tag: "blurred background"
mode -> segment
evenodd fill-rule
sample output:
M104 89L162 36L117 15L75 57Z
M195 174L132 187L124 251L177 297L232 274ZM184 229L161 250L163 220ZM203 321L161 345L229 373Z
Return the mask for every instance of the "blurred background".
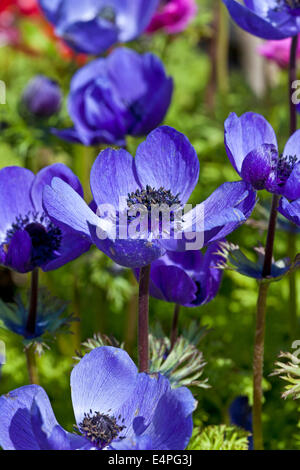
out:
M163 32L143 36L131 46L140 52L151 50L162 59L169 75L174 78L175 92L165 123L184 133L195 147L200 161L200 179L191 201L194 205L203 200L223 182L239 180L225 153L223 141L223 123L232 110L239 115L247 111L262 113L274 127L282 150L288 136L288 103L287 70L259 54L258 50L263 42L234 27L221 1L198 0L198 14L183 33L168 36ZM0 104L0 167L11 165L26 166L35 172L51 163L62 162L70 166L80 178L85 189L86 199L90 201L89 170L101 147L85 147L64 142L49 133L49 127L63 128L72 125L65 105L73 73L88 60L83 55L76 55L54 37L48 23L38 14L5 9L0 14L0 78L6 85L6 104ZM67 302L67 313L73 313L80 320L71 324L71 334L59 335L38 360L41 384L47 391L59 422L71 431L74 421L69 392L69 374L76 354L82 342L99 332L113 336L136 358L136 304L137 284L131 271L117 266L92 246L90 251L75 261L54 272L41 275L41 283L55 296ZM228 410L232 400L241 395L248 396L251 404L252 384L252 362L257 286L255 281L226 270L219 295L208 305L191 309L183 308L180 319L180 329L187 328L194 319L209 330L199 344L207 364L203 372L211 388L193 390L199 403L194 422L202 426L229 422ZM278 378L269 376L281 350L290 350L293 340L300 339L299 317L296 325L289 315L288 294L288 278L279 283L272 283L268 303L265 372L264 386L266 403L264 410L265 444L267 449L295 449L300 442L299 419L299 405L293 400L282 400L283 383ZM57 81L64 92L64 103L60 113L46 120L25 117L20 102L24 88L35 74L43 74ZM0 327L0 339L6 343L6 364L1 368L0 394L28 383L23 344L20 337ZM264 243L266 224L262 207L269 207L268 194L256 209L251 220L230 236L229 240L241 246L249 256L253 258L253 247ZM3 301L12 301L16 292L28 290L30 278L0 269L0 295ZM174 306L151 298L150 321L153 329L158 323L168 335ZM277 260L288 255L289 233L284 225L280 225L276 236L275 255ZM141 139L130 137L127 144L132 155Z

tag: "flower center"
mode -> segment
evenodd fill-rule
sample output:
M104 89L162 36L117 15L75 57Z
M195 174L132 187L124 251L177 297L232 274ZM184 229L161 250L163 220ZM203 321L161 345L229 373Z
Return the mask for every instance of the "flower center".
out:
M110 444L113 440L117 438L122 431L126 426L117 424L116 418L107 414L103 414L99 412L93 413L91 409L89 413L85 413L83 420L79 425L78 429L84 436L101 449ZM123 439L120 436L119 439ZM119 415L119 419L121 418Z
M106 6L102 7L99 13L99 17L113 24L116 24L116 14L114 8L113 8L110 6Z
M146 189L138 189L138 190L129 194L128 195L127 204L129 208L135 205L143 205L150 212L153 206L162 205L167 205L168 207L177 206L181 205L179 198L179 192L175 197L170 190L166 190L162 187L157 190L148 185L147 184Z
M24 217L18 216L15 221L7 232L6 236L6 240L3 245L7 247L10 243L14 235L18 231L25 231L30 235L32 247L31 260L31 264L34 266L40 266L56 258L56 253L60 246L62 237L60 229L51 222L44 213L40 214L36 213L35 214L29 213Z
M291 174L297 162L297 158L296 155L292 156L288 156L280 155L280 156L277 163L277 183L280 187L284 185Z
M286 9L291 10L289 11L293 14L300 14L300 0L277 0L278 7L275 7L275 11L280 11Z

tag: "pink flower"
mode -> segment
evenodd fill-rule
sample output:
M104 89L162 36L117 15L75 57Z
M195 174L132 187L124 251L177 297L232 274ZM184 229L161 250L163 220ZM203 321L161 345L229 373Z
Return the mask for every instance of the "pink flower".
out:
M291 43L291 38L287 38L282 40L271 40L267 41L261 46L260 46L258 50L259 54L263 56L269 60L277 63L279 67L283 68L287 68L289 64L290 49ZM300 42L298 42L297 58L300 58Z
M161 0L159 6L146 31L149 33L152 33L160 29L164 29L167 33L172 34L178 33L182 31L186 28L188 24L195 16L197 12L196 0Z

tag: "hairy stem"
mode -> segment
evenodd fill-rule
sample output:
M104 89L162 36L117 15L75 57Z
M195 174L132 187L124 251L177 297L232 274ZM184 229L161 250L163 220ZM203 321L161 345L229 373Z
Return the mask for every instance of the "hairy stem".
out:
M39 272L39 268L35 268L32 272L31 277L31 282L30 299L26 329L27 334L30 336L34 335L36 327L37 312L38 302L38 294Z
M255 339L254 346L253 369L253 432L254 446L255 450L262 450L263 448L262 410L262 382L263 376L264 354L265 330L267 293L270 284L262 280L259 285L259 289L257 305ZM277 217L277 210L279 198L276 194L273 198L268 230L263 269L263 277L266 278L271 274L273 251Z
M178 324L180 309L180 305L176 304L175 305L172 324L171 330L170 341L171 343L170 350L171 352L177 340L178 336Z
M297 78L297 63L296 56L297 58L298 35L294 37L293 36L290 53L289 76L289 95L290 117L290 136L297 130L297 113L296 106L293 101L293 91L294 93L293 83ZM291 339L295 338L297 327L297 303L296 280L297 273L294 271L289 274L289 304L290 326ZM290 227L291 230L288 237L288 255L292 262L296 255L296 245L297 235L293 229L295 227L291 222Z
M139 286L138 313L138 345L139 367L139 372L147 372L149 368L149 302L149 292L150 274L151 266L149 265L144 267L140 269Z
M39 383L38 372L36 363L36 359L34 350L32 346L28 346L25 350L29 379L30 384L34 384L38 385Z

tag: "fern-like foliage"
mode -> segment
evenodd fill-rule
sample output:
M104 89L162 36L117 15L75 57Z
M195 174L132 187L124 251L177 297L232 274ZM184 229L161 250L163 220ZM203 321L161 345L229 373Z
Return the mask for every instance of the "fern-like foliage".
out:
M281 379L286 380L287 384L285 387L285 391L282 395L283 399L291 396L295 399L300 399L300 360L295 354L282 352L279 357L280 361L276 362L275 364L277 368L272 375L279 375Z
M251 435L246 431L234 426L219 425L209 426L202 430L195 428L189 445L187 450L248 450L248 444L249 446L248 437Z

